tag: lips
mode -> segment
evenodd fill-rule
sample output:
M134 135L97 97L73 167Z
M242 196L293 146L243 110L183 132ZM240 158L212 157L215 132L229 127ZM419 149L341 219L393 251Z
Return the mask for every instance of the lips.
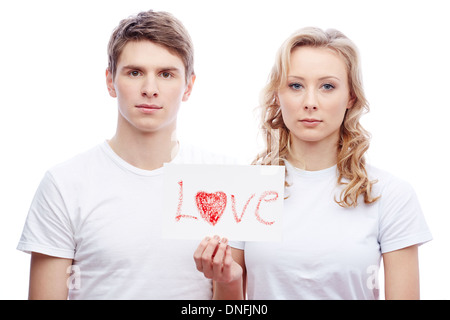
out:
M153 115L159 113L159 110L163 109L163 108L157 105L140 104L135 106L142 114L149 115Z
M314 123L318 122L316 123L322 122L321 120L309 118L305 118L305 119L300 120L301 122L310 123Z
M306 119L301 119L300 122L304 125L308 127L314 127L318 125L323 121L321 120L320 120L312 118L304 118Z
M150 105L146 104L142 104L140 105L136 105L136 108L142 109L155 110L161 109L163 108L157 105Z

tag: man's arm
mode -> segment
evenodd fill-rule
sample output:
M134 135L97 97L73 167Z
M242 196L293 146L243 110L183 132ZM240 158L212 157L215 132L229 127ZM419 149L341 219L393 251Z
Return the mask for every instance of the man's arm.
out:
M33 252L31 256L30 276L29 285L29 300L65 300L68 296L68 287L67 282L70 275L70 270L69 268L72 264L72 259L59 258Z

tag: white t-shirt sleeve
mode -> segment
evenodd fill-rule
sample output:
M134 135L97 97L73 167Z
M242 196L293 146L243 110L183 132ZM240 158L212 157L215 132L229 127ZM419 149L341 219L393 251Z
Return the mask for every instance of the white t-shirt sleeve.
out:
M237 249L244 250L245 248L245 242L241 241L229 241L230 248L231 247Z
M17 249L26 252L36 252L52 256L70 259L74 258L75 243L69 215L62 195L51 173L47 172L41 182L33 199Z
M413 245L420 245L433 239L427 225L416 194L414 190L410 184L402 180L392 177L382 192L379 209L380 210L379 233L379 242L382 253L398 250Z

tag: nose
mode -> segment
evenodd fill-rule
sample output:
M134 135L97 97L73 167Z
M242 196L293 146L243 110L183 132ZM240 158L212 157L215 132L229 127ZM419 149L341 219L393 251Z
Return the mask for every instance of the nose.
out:
M159 94L159 90L157 80L153 77L150 76L146 77L142 85L141 92L142 96L150 98L153 97L157 97Z
M316 94L316 92L312 90L308 90L306 93L306 96L304 102L304 110L306 111L310 111L317 110L318 108L318 102Z

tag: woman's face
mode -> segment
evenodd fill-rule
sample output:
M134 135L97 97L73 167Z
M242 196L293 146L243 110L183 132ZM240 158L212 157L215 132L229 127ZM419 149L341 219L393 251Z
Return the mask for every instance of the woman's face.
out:
M348 81L347 69L344 60L335 52L328 48L298 47L292 51L290 61L290 69L288 73L287 82L282 85L278 92L278 97L284 122L290 131L292 143L330 143L334 145L338 142L340 127L343 121L346 110L352 107L353 101L350 96Z

